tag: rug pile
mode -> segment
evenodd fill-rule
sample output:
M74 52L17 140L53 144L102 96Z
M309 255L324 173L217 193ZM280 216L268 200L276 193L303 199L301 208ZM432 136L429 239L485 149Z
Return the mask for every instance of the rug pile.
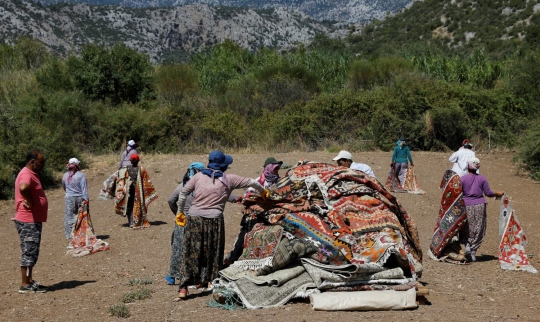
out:
M378 181L360 171L323 163L303 162L290 170L271 190L270 197L265 199L252 195L243 201L244 207L243 212L259 223L246 235L242 257L220 273L220 278L214 282L214 293L223 294L234 292L247 308L279 307L294 297L305 297L316 294L318 303L336 292L348 292L351 296L356 292L368 291L398 293L398 297L409 297L416 287L417 279L422 273L422 254L415 222L391 193ZM393 296L381 296L382 300Z

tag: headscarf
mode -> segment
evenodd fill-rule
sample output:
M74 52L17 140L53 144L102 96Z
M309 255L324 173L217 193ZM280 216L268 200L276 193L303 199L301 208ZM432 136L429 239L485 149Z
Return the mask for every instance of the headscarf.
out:
M204 165L202 163L198 162L194 162L190 164L183 178L183 184L185 185L195 174L204 169Z
M79 170L80 170L80 161L76 158L70 158L67 165L68 173L68 183L70 183L74 174Z
M229 155L225 154L218 150L213 150L209 155L209 163L207 164L207 168L201 171L204 174L212 178L212 179L222 177L224 178L224 181L227 181L224 173L227 169L229 165L233 163L233 158Z
M267 165L264 169L263 173L259 178L258 182L262 185L264 186L265 181L270 182L268 183L274 184L280 179L279 174L274 174L274 170L277 168L281 167L281 163L272 163Z
M480 167L480 161L479 159L475 157L471 157L468 161L468 168L469 170L473 170L475 171L479 169Z

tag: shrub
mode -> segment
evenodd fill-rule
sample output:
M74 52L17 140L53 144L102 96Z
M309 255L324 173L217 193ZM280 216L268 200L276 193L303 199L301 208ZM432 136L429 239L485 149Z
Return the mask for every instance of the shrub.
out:
M69 71L75 81L75 87L83 92L89 99L96 100L101 100L110 99L113 105L117 105L123 102L127 102L134 103L144 99L153 97L153 68L147 55L141 54L122 43L118 43L110 48L92 44L83 47L80 58L75 56L69 56L68 63Z
M142 300L147 299L152 297L152 293L149 289L145 288L141 288L134 291L131 291L122 295L121 302L124 303L130 303L135 301L136 300Z
M108 308L108 313L112 316L122 318L126 318L130 317L130 313L128 308L124 305L126 304L116 304L118 305L114 305Z

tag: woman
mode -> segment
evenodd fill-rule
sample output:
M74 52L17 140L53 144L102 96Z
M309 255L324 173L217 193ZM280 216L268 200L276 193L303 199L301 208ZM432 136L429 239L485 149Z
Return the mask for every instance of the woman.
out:
M66 165L67 169L66 173L63 175L62 186L65 192L65 203L64 226L65 239L72 239L73 228L78 216L79 209L85 201L88 204L89 199L88 194L87 179L84 173L80 171L80 161L76 158L71 158Z
M233 263L241 256L243 249L245 234L250 231L257 222L256 217L254 219L252 216L244 215L240 223L241 227L240 231L235 241L233 248L225 258L224 265L227 266ZM264 188L268 188L277 183L280 178L279 171L284 161L277 161L274 157L270 157L265 160L263 167L263 172L257 180ZM248 188L244 196L244 198L257 191L252 188Z
M223 257L225 238L225 231L223 215L225 203L234 189L253 187L261 193L264 198L268 195L268 191L255 180L231 174L227 175L224 173L233 161L232 156L223 154L219 149L209 153L209 161L207 168L196 174L191 178L180 192L178 204L177 224L185 227L182 243L182 256L180 264L179 281L179 298L187 298L187 286L200 284L204 285L216 278L223 265ZM193 200L188 212L188 217L183 213L187 198L193 192Z
M468 223L468 234L462 234L467 239L460 237L460 243L465 244L465 255L470 257L471 261L476 262L476 252L480 246L484 238L486 231L486 200L483 196L501 198L505 193L501 191L493 192L490 188L486 177L476 173L480 166L480 160L475 157L468 159L468 174L460 178L463 191L463 197L466 208Z
M137 144L134 140L130 140L127 144L126 148L122 153L119 165L119 169L131 165L130 159L132 155L136 154L138 153L136 149L137 148Z
M182 251L182 240L184 233L184 227L177 224L176 223L171 239L172 254L171 252L169 275L165 276L167 281L171 285L175 283L175 278L179 278L179 268ZM177 202L181 190L186 184L195 174L204 169L204 165L199 162L194 162L190 164L183 178L182 183L178 185L169 198L168 201L169 207L175 216L178 212ZM188 213L190 207L193 199L193 193L187 196L183 213Z
M395 173L398 177L401 187L404 187L406 174L407 174L408 165L409 161L411 166L414 166L411 154L405 140L400 140L395 144L397 145L394 150L392 156L391 167L393 168Z

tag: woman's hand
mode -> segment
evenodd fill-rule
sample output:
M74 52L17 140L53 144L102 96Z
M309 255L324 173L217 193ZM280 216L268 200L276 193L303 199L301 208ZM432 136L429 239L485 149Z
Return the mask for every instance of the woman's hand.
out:
M503 191L499 191L495 193L495 200L500 200L506 193Z

